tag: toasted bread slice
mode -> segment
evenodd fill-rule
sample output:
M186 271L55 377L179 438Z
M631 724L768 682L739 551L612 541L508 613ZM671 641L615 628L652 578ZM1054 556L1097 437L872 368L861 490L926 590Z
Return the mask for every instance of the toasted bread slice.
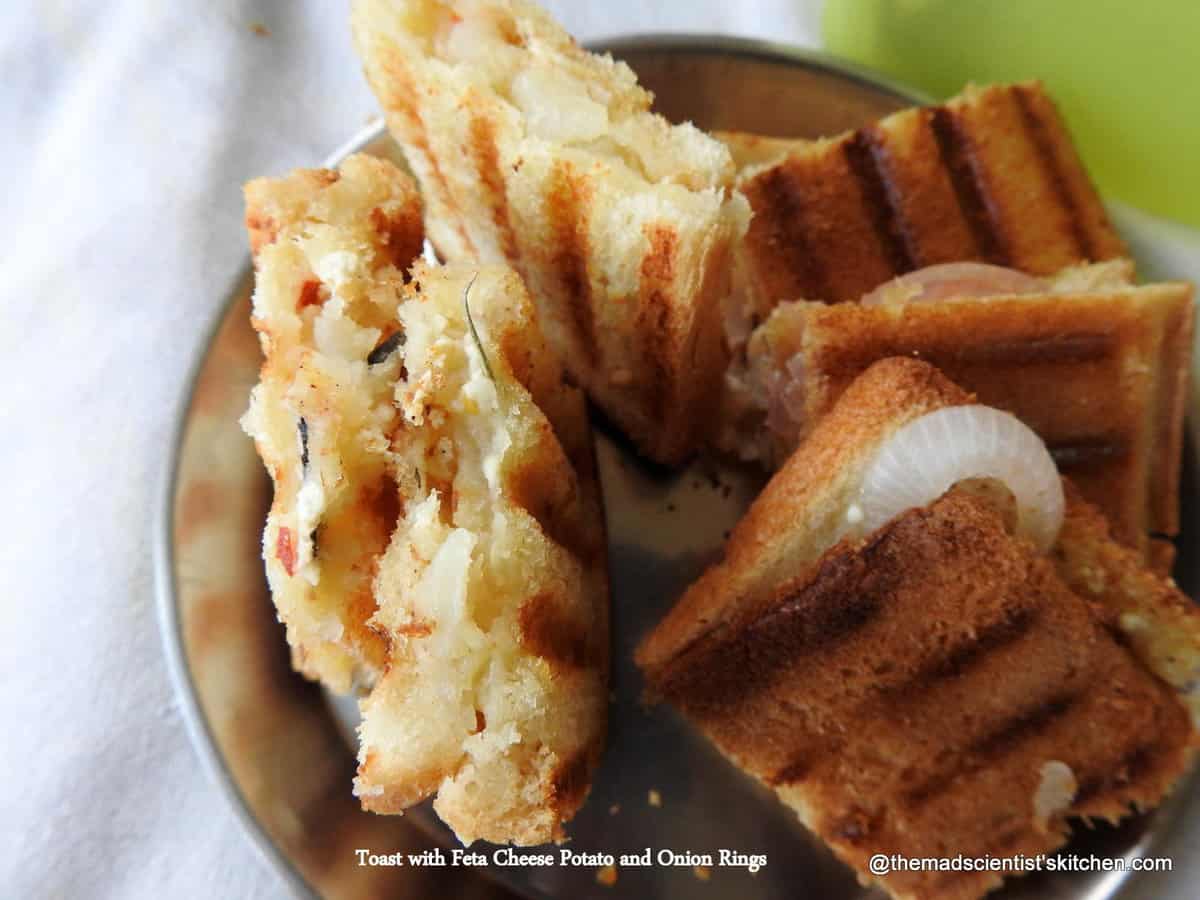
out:
M901 111L857 131L825 140L788 142L745 135L722 136L745 165L738 178L739 188L749 201L755 216L737 255L742 314L753 323L761 321L777 303L788 300L853 301L893 276L938 263L976 260L1046 276L1072 265L1126 255L1052 102L1038 82L969 88L943 105Z
M735 763L768 785L866 881L877 881L896 898L975 898L1001 883L1001 873L896 872L876 880L866 865L876 852L914 857L1035 855L1063 845L1071 817L1116 819L1159 802L1188 766L1196 742L1192 715L1173 685L1192 687L1197 672L1171 669L1183 653L1194 663L1200 643L1200 614L1170 583L1140 571L1131 551L1121 550L1093 527L1099 517L1075 497L1058 544L1059 566L1010 533L997 509L975 495L955 490L925 508L908 510L867 536L847 535L848 513L865 470L884 441L900 427L927 412L973 400L924 362L890 358L867 369L782 468L732 533L723 559L694 584L637 651L652 694L672 702ZM1125 647L1108 630L1110 608L1153 609L1146 621L1163 639ZM1108 573L1102 589L1079 595L1063 572L1081 573L1098 566Z
M355 686L365 693L357 790L367 809L394 813L436 792L435 808L462 839L533 844L564 838L563 825L584 801L603 741L607 703L608 625L603 520L584 396L565 382L561 365L541 335L531 302L518 275L501 267L434 269L417 264L411 284L405 270L421 246L420 206L413 183L389 162L351 156L339 172L305 171L248 185L248 220L256 257L255 320L267 357L245 421L276 484L263 541L269 582L299 670L341 692Z
M420 200L412 180L390 163L360 154L346 159L339 170L300 170L284 178L261 178L246 185L246 221L257 271L252 316L266 358L242 425L252 437L274 483L274 498L264 534L263 549L272 596L286 628L295 669L339 692L373 681L386 665L387 641L366 624L376 608L372 595L373 561L382 553L396 524L397 497L388 482L387 435L399 417L392 402L395 373L365 362L374 346L395 330L403 273L420 251L423 239Z
M720 309L730 285L732 246L744 231L748 212L744 199L732 192L734 168L727 148L689 125L672 126L649 111L651 99L626 65L583 51L542 9L523 0L480 0L453 4L427 0L355 0L353 16L355 43L390 127L422 185L430 238L444 259L510 263L521 273L537 302L546 334L579 384L646 455L661 462L677 462L693 449L724 365Z
M731 373L732 390L749 398L749 405L725 404L737 417L723 428L722 446L771 461L783 459L834 404L855 379L875 361L892 356L912 356L928 361L987 404L1013 412L1044 439L1062 470L1108 517L1116 537L1145 553L1151 534L1173 536L1178 530L1178 497L1193 321L1192 288L1184 282L1137 286L1102 283L1088 268L1072 271L1044 293L872 305L800 303L782 304L749 339L749 376Z
M606 544L585 401L581 392L565 383L561 364L542 338L532 303L518 275L505 267L429 267L419 262L398 313L404 343L393 363L400 420L390 435L388 454L401 503L398 525L377 567L372 623L389 641L388 667L361 705L363 717L356 793L369 811L395 813L435 793L434 809L462 840L537 844L565 839L563 825L583 803L602 749L607 709L608 638Z

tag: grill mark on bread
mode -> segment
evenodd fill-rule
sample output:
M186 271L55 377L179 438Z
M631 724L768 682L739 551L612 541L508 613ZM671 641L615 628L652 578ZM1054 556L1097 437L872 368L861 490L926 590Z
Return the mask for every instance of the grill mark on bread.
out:
M940 155L948 173L962 214L971 232L981 256L986 261L1001 265L1008 265L1012 259L1002 232L1002 227L989 203L985 186L977 168L978 163L971 137L955 113L945 106L929 109L929 123L937 143Z
M1107 360L1119 351L1120 336L1111 333L1094 331L1058 334L1051 337L1016 340L997 340L972 334L954 334L951 341L940 335L918 336L914 338L883 336L879 339L857 345L848 337L848 325L825 322L825 333L833 333L833 338L822 338L836 346L823 352L817 368L823 378L846 382L858 377L873 361L890 356L912 356L938 367L971 384L971 367L1013 368L1038 364L1046 364L1063 367ZM821 308L817 316L838 316L838 313Z
M1157 448L1150 455L1150 478L1157 488L1147 510L1151 527L1169 537L1179 530L1179 494L1184 425L1186 417L1191 353L1193 344L1194 307L1190 293L1167 314L1163 327L1163 336L1158 353L1162 368L1155 393L1156 422L1151 433L1151 446Z
M1006 610L1002 618L977 629L965 639L950 647L944 655L931 659L909 678L886 687L879 693L886 698L925 692L936 682L962 675L985 659L991 653L1015 642L1028 633L1038 620L1038 610L1032 606Z
M1125 439L1117 434L1101 436L1073 438L1069 440L1049 443L1048 448L1056 464L1062 469L1081 468L1096 465L1104 465L1118 459L1125 458L1129 452L1129 446Z
M1035 608L1026 607L1007 611L1004 617L979 629L949 649L944 655L931 659L910 676L894 683L886 684L859 704L853 717L857 722L880 714L880 703L886 709L902 697L925 696L936 682L960 676L984 660L991 653L1019 640L1037 623L1038 613ZM780 769L764 780L771 786L777 787L801 781L822 757L834 752L835 744L824 742L819 751L814 746L806 745Z
M585 747L566 761L555 770L552 777L552 787L555 805L559 808L575 809L581 804L589 789L591 771L598 756L598 749L591 747Z
M463 217L453 196L447 179L429 142L428 131L419 111L417 88L406 67L393 53L383 53L381 57L381 63L390 78L395 80L397 89L389 92L390 107L408 122L407 139L428 164L433 178L437 185L437 194L451 211L455 229L470 252L475 253L474 244L465 227Z
M968 747L969 752L990 759L1000 756L1024 739L1039 733L1054 720L1066 714L1079 698L1079 694L1073 690L1065 690L1042 700L1027 710L1009 719Z
M576 338L576 343L588 366L595 366L598 357L591 282L587 266L590 250L586 227L589 216L591 197L586 181L576 177L568 162L555 165L545 196L545 213L550 229L554 256L552 265L561 276L563 294Z
M802 178L792 175L791 166L786 163L771 168L747 186L754 216L750 223L753 230L758 223L765 232L764 241L773 251L786 259L788 272L797 282L792 292L798 297L823 298L828 296L827 279L821 259L811 251L804 221L805 202Z
M1061 167L1055 148L1055 143L1047 131L1046 125L1038 114L1028 93L1028 88L1023 85L1017 85L1011 90L1024 127L1054 194L1065 213L1068 223L1069 231L1081 257L1085 259L1096 259L1095 250L1082 220L1082 213L1070 188L1068 177Z
M998 341L986 340L965 346L955 354L957 359L964 362L1014 366L1042 363L1081 363L1102 359L1111 355L1117 346L1112 334L1100 332L1079 332L1019 341Z
M850 169L859 184L864 204L888 263L894 273L901 274L911 271L918 267L912 239L906 227L902 210L897 205L897 188L889 175L886 163L886 147L875 128L867 127L853 133L843 145L843 152Z
M782 329L779 347L787 348L799 343L805 325L812 321L812 345L805 355L822 377L846 383L864 372L874 362L890 356L905 356L923 360L970 384L981 379L971 368L987 366L997 370L1039 364L1064 369L1072 365L1111 361L1121 352L1122 335L1098 331L1061 333L1048 337L1019 337L1000 339L963 328L954 333L939 323L922 318L923 310L904 311L898 325L887 321L887 314L855 306L846 318L834 307L810 305L811 313ZM776 350L778 367L791 355ZM985 325L994 320L980 316ZM982 378L992 376L992 372L984 371Z
M521 607L518 614L518 628L522 646L543 659L566 668L576 669L589 667L594 660L586 629L567 615L564 610L566 602L565 596L542 592L527 600Z
M670 226L660 224L645 227L649 248L640 266L637 330L641 337L643 365L649 376L644 379L645 403L652 421L664 421L670 407L669 385L674 383L674 374L667 362L675 357L671 349L671 312L670 291L675 279L675 267L678 239L677 234Z
M599 558L603 549L584 517L582 501L577 483L547 478L547 468L542 465L552 452L548 450L531 464L522 466L510 475L509 488L516 504L532 516L545 537L588 565Z
M903 793L903 802L911 810L921 807L939 794L949 789L956 779L974 772L1003 757L1025 740L1042 732L1055 721L1066 716L1081 696L1077 690L1060 690L1002 722L955 754L950 765L923 780Z
M504 177L501 172L494 123L485 116L473 116L469 124L468 138L480 178L484 186L485 199L491 209L492 219L497 229L501 251L508 262L513 263L518 259L515 235L511 224Z
M829 553L819 563L810 577L786 592L769 609L740 629L718 626L690 643L664 669L658 682L661 694L684 707L698 712L721 711L766 688L780 670L795 663L798 658L836 644L857 632L881 612L884 599L893 588L896 575L887 566L874 571L873 560L891 530L886 528L873 535L857 554Z

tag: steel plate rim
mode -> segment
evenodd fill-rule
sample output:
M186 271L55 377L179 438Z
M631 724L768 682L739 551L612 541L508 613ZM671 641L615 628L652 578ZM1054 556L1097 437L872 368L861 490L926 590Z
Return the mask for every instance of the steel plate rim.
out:
M208 322L199 345L193 352L183 394L172 419L168 457L160 472L151 524L157 620L168 674L190 745L198 757L207 780L217 787L259 859L270 870L281 876L291 895L298 898L318 898L316 893L264 829L246 801L214 738L208 719L203 710L187 657L178 605L173 528L176 509L176 487L181 451L199 375L209 351L241 285L251 273L244 265L219 307Z
M151 517L156 612L159 633L174 695L178 699L185 730L209 782L220 790L243 832L266 867L281 876L292 895L299 898L319 898L317 893L263 828L246 801L220 751L202 707L187 659L178 605L173 528L176 509L175 496L180 457L199 377L220 329L241 288L253 275L253 264L243 263L224 294L224 299L210 315L191 354L181 397L171 418L169 452L160 472L154 496L154 513ZM383 135L386 130L382 119L369 122L327 156L322 165L330 167Z
M639 32L628 34L621 34L585 42L585 48L593 52L609 54L620 61L626 53L646 51L669 53L703 52L770 63L797 65L838 75L864 87L885 90L909 105L928 105L934 101L930 95L879 72L833 55L825 51L765 39L704 32Z

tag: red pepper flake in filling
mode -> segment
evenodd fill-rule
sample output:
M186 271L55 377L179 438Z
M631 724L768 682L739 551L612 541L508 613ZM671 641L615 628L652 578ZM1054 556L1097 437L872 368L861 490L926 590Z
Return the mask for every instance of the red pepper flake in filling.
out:
M282 527L278 529L276 545L276 557L283 566L289 577L294 575L296 556L294 540L292 530L286 527Z
M298 311L308 306L321 304L323 302L321 294L321 282L317 279L308 279L302 285L299 292L296 304L296 310Z

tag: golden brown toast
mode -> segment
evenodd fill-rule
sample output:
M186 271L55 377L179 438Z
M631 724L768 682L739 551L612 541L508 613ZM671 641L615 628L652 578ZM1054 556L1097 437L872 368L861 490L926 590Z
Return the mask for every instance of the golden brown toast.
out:
M729 291L733 244L744 231L749 210L733 189L734 168L727 148L688 124L673 126L649 111L652 99L625 64L583 51L542 9L524 0L475 0L453 4L430 0L355 0L353 16L355 43L389 126L422 186L430 238L444 259L510 263L522 275L536 300L546 333L577 382L646 455L661 462L677 462L693 450L725 363L720 308Z
M758 442L767 461L784 458L866 368L889 356L911 356L930 362L985 403L1014 413L1044 439L1062 470L1108 517L1117 538L1145 552L1151 535L1173 536L1178 530L1178 495L1193 323L1192 288L1184 282L1139 286L1110 286L1094 292L1047 288L1047 293L873 305L801 303L782 304L752 336L748 345L749 377L742 386L753 398L754 411L726 429L725 447ZM1072 272L1076 281L1087 271Z
M347 158L339 170L299 170L283 178L259 178L247 184L245 217L257 271L252 316L266 357L244 422L274 482L274 496L262 546L272 595L286 629L295 669L339 692L374 681L386 664L387 640L367 625L375 606L372 595L373 561L384 551L395 523L396 498L387 486L385 453L363 450L397 418L391 400L395 377L363 362L375 343L394 331L405 271L420 252L423 239L420 199L412 180L390 163L361 154ZM330 402L336 387L340 403Z
M1135 555L1107 538L1101 517L1068 491L1068 519L1050 558L1009 532L1004 517L979 497L955 490L924 508L908 510L867 536L848 532L848 512L865 470L884 441L900 427L927 412L974 400L929 365L905 358L876 363L853 384L768 485L728 540L724 558L693 584L636 653L652 694L673 703L737 765L772 787L866 882L871 854L1001 856L1049 852L1066 842L1071 817L1115 819L1158 803L1186 769L1195 745L1192 712L1174 688L1194 689L1200 659L1200 613L1170 582L1141 570ZM1001 883L999 873L894 873L878 880L896 898L975 898ZM1077 583L1090 576L1093 586L1084 593ZM1137 611L1139 623L1116 610Z
M608 699L608 595L604 525L584 396L564 381L562 366L540 332L533 304L517 274L502 266L428 266L419 262L398 313L404 336L394 400L404 419L390 437L391 474L402 500L397 527L376 566L374 627L387 637L390 649L386 671L363 702L356 794L368 810L395 814L435 793L434 809L465 844L476 840L527 845L565 840L564 826L585 800L603 747Z
M1037 275L1048 275L1074 264L1125 256L1126 248L1113 229L1053 104L1039 82L969 88L941 106L903 110L857 131L819 141L766 139L747 135L722 135L736 158L746 163L737 180L755 215L738 253L739 285L745 315L758 322L781 300L853 301L894 276L937 263L974 260L1012 267Z
M815 571L784 584L759 613L709 634L651 677L654 688L707 734L731 760L772 787L837 854L864 876L872 854L1001 856L1050 852L1066 842L1066 816L1119 820L1133 807L1156 806L1183 771L1190 757L1191 723L1184 707L1101 627L1082 600L1067 589L1048 563L1011 539L994 515L971 500L948 496L926 509L907 512L861 546L839 545L821 558ZM894 897L970 898L999 885L1001 874L894 873L880 881ZM1036 798L1047 765L1066 764L1075 787L1068 807L1040 817Z
M436 793L435 809L462 839L535 844L564 839L564 824L584 802L603 744L607 706L608 624L604 524L584 395L566 382L561 364L541 333L533 305L518 275L503 267L429 267L412 261L422 242L419 200L411 180L387 161L352 155L339 171L304 171L247 185L247 219L256 260L254 319L267 357L243 424L254 438L276 487L264 535L264 555L272 594L299 670L338 691L359 688L363 716L356 792L368 810L393 814Z

